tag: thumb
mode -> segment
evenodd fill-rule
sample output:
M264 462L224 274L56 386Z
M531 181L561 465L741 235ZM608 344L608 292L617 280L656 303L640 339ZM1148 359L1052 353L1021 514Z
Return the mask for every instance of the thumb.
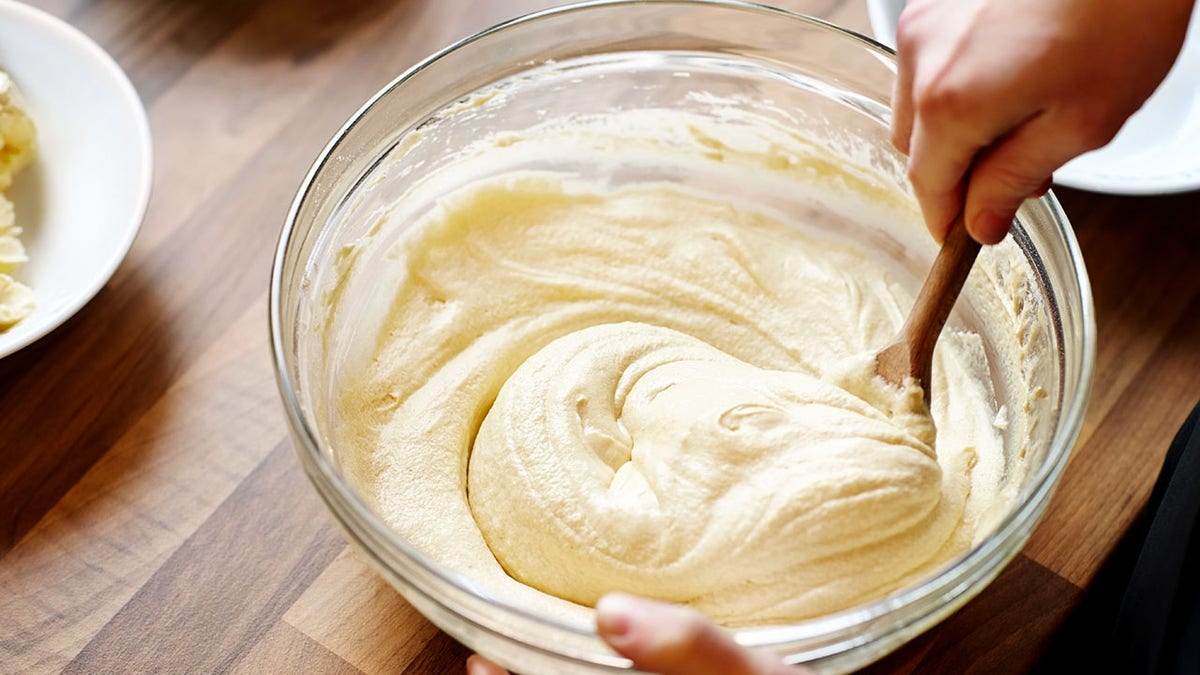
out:
M754 651L740 645L726 632L692 609L622 594L614 593L602 597L596 607L598 632L615 650L633 661L637 669L667 675L798 675L807 671L787 667L775 655Z
M973 238L984 244L997 244L1008 232L1016 213L1026 198L1045 193L1053 172L1077 153L1065 146L1050 130L1046 117L1040 116L1033 118L980 153L971 170L967 183L964 212L967 229Z

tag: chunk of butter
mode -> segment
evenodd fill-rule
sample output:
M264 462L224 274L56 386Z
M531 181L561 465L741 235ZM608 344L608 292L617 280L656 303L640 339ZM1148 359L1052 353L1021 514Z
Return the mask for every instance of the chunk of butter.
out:
M6 330L32 313L35 305L32 289L14 279L11 275L19 265L29 261L19 237L22 229L16 226L13 204L7 197L0 195L0 331ZM36 151L36 128L24 109L23 100L8 75L0 71L0 190L6 190L11 186L14 175L30 163Z

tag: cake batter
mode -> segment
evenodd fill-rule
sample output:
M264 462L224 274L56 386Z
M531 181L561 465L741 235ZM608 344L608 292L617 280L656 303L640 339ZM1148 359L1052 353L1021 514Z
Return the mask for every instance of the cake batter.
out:
M569 616L607 592L619 590L690 604L730 627L782 623L852 607L902 587L967 550L978 534L982 514L1004 499L1005 454L981 341L977 335L947 331L936 355L932 419L915 383L902 390L873 377L873 353L896 332L913 297L888 268L848 241L814 232L728 199L658 183L611 187L542 172L518 172L469 184L451 194L400 239L391 255L401 274L366 367L345 378L336 402L345 469L389 523L418 549L504 601Z

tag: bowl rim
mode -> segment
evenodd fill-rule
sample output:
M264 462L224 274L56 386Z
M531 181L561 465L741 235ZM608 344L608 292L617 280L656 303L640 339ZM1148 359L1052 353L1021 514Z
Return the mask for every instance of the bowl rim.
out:
M84 77L92 77L91 84L104 93L105 111L118 115L129 134L122 157L128 161L130 171L121 177L132 187L97 210L104 216L106 240L101 248L88 252L93 264L56 276L64 281L61 287L50 289L33 287L39 303L32 314L0 331L0 359L14 354L45 338L75 316L97 296L127 258L144 223L154 183L154 141L145 106L128 75L113 57L95 40L63 19L40 8L13 0L0 0L0 22L6 29L23 31L43 49L56 55L55 61L67 63ZM63 188L54 188L62 178L63 167L50 165L43 135L75 131L45 125L45 119L52 117L59 123L58 115L37 117L38 110L62 101L42 99L42 107L29 111L38 130L38 149L32 163L23 170L40 172L46 185L41 199L52 200L56 189L65 193L80 181L66 181ZM27 98L32 99L31 91L71 87L72 82L56 82L53 87L33 86L23 78L25 68L18 63L1 63ZM44 257L30 245L30 253L38 258L37 266L52 266L53 257ZM29 225L18 216L17 226L25 228ZM59 217L51 222L66 230ZM57 291L52 297L43 295L48 290ZM46 228L51 218L37 225Z
M344 511L354 514L372 535L419 566L423 572L508 613L552 629L595 638L596 630L556 618L545 616L501 600L478 589L463 576L448 571L399 536L355 492L322 447L305 416L291 380L281 304L286 262L300 214L321 174L350 132L368 116L381 100L442 58L482 39L535 22L588 11L628 5L706 6L764 14L826 30L862 44L890 70L896 71L895 51L874 39L821 18L745 0L588 0L532 12L496 24L459 40L417 62L374 94L344 123L318 155L300 185L286 216L273 261L268 300L268 314L273 367L286 414L294 432L295 449L315 487L334 515ZM866 604L788 624L735 630L735 640L747 646L768 647L815 639L834 640L816 659L844 651L855 630L863 624L946 591L965 570L973 570L996 554L996 549L1015 538L1024 543L1052 494L1081 430L1092 387L1096 349L1096 333L1093 299L1079 244L1056 197L1050 191L1039 200L1058 226L1077 284L1082 335L1077 396L1060 409L1061 422L1047 447L1060 449L1057 455L1049 456L1029 486L1028 498L999 521L987 538L915 586L904 588ZM937 612L936 603L917 617L885 627L884 635L895 633ZM983 574L997 574L1020 548L1016 547L996 565L980 568ZM489 634L497 631L455 611L460 619ZM364 545L362 532L350 532L346 523L338 523L357 544ZM446 599L433 597L424 589L416 590L446 608ZM961 595L969 584L960 582L954 595ZM591 661L598 665L615 665L614 661ZM549 651L537 645L524 643L527 647Z

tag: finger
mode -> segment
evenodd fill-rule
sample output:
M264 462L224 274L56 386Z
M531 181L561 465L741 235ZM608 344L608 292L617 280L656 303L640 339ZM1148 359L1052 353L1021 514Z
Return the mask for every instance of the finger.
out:
M509 675L508 671L493 663L477 655L472 655L467 659L466 666L467 675Z
M967 189L965 205L965 217L967 228L973 238L985 244L997 243L1007 234L1017 210L1030 195L1037 195L1047 189L1053 172L1079 152L1074 145L1056 130L1050 118L1043 114L1034 117L981 153L973 167Z
M926 224L936 241L942 242L955 218L963 208L965 179L980 148L977 144L963 140L957 140L943 131L935 135L930 130L925 119L918 117L914 123L911 143L908 176Z
M913 121L913 99L912 94L915 52L911 48L901 47L904 43L900 38L900 31L898 27L897 48L897 73L893 84L892 107L892 118L890 130L892 144L901 152L905 154L909 153ZM899 27L906 25L902 17Z
M789 668L773 655L750 650L737 644L730 635L692 609L648 600L622 594L608 594L597 603L597 624L600 635L617 651L633 661L636 668L665 675L795 675L801 671Z

